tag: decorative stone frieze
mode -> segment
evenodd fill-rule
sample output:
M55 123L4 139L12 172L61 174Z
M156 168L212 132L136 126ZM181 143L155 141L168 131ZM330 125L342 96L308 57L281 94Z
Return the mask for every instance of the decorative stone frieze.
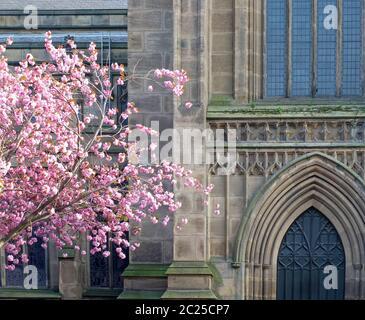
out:
M361 119L345 120L294 120L276 119L268 121L259 121L255 120L247 121L236 121L232 120L228 121L210 121L210 128L214 131L218 129L224 130L226 136L229 129L237 131L237 143L253 142L273 142L318 143L322 142L331 143L353 143L364 142L365 136L365 121Z
M229 164L230 174L237 175L260 176L268 177L274 174L292 161L299 157L312 152L319 151L318 149L300 149L293 150L289 149L283 150L278 150L262 149L258 151L252 151L238 150L236 156L236 161ZM363 179L365 178L365 147L353 149L349 148L332 150L328 149L321 151L344 164L348 169L353 171ZM210 175L219 175L226 167L228 163L216 161L210 168Z

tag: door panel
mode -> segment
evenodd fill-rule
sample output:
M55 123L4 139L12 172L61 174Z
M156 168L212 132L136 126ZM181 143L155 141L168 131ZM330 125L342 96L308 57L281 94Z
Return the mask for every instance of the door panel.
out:
M345 270L345 256L343 246L340 238L335 228L329 220L314 208L310 208L304 213L291 225L284 238L280 247L278 258L277 298L281 300L323 300L344 299ZM338 289L325 289L324 280L329 274L324 274L324 268L329 265L337 267L338 275Z

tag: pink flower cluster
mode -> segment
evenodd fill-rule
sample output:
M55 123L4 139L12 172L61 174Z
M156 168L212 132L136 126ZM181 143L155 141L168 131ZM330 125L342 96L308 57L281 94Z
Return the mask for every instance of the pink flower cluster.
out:
M164 80L163 84L166 89L171 90L174 94L176 96L181 97L184 92L184 88L185 84L189 81L187 74L184 70L177 70L173 71L166 69L157 69L154 71L154 75L156 79L162 79Z
M107 241L114 242L118 256L125 259L122 248L129 247L132 251L138 247L138 243L130 244L125 233L139 234L143 220L167 225L170 219L168 214L160 215L163 208L172 213L181 207L170 187L182 178L184 185L207 195L212 187L205 188L189 171L178 165L164 162L159 165L145 166L127 162L127 153L136 146L128 143L129 128L124 124L129 115L138 111L133 103L129 103L126 111L118 118L117 110L107 106L113 90L107 67L101 67L97 62L98 53L95 44L91 43L87 51L80 51L71 39L67 44L73 49L71 54L64 47L56 48L52 42L52 34L47 32L44 44L51 60L38 65L30 54L11 72L6 57L0 56L0 247L4 247L8 255L8 269L14 269L17 264L27 262L27 256L20 253L24 244L32 245L40 240L45 249L51 239L59 249L71 245L82 254L86 254L84 248L80 248L78 241L80 233L86 234L92 245L91 255L101 251L106 258L109 254ZM188 78L184 71L171 71L163 69L155 71L155 76L160 79L165 78L164 86L180 97ZM120 70L122 79L126 79L123 66L113 65L114 69ZM155 133L140 124L139 129L150 134ZM113 155L112 148L118 148L117 159ZM0 47L0 53L6 51L6 44ZM93 131L86 133L92 124Z

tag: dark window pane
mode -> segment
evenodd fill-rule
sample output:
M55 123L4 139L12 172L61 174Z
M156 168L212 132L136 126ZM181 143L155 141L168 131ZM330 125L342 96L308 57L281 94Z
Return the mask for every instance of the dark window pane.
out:
M125 112L127 109L128 100L127 85L125 84L123 85L117 85L118 92L117 94L118 102L118 106L121 112Z
M361 82L362 62L361 64L362 44L362 30L361 32L362 24L362 7L361 0L343 0L343 49L342 82L342 95L347 96L354 96L362 94Z
M48 286L48 282L47 261L46 250L41 247L42 242L39 237L37 242L30 246L27 246L28 256L29 260L28 265L32 265L36 267L38 272L38 288L45 288ZM15 271L6 271L6 287L19 287L24 288L24 279L27 274L24 274L23 269L24 271L24 265L20 264L21 265L17 265Z
M325 19L328 14L324 14L324 10L327 5L333 5L337 7L337 0L318 0L318 21L317 50L317 96L336 96L336 80L337 48L337 29L326 29L324 23Z
M16 270L10 271L11 270L6 270L6 287L18 287L23 288L24 283L23 266L24 265L17 265L15 269Z
M100 252L93 255L90 254L90 286L93 287L109 287L109 259L104 257Z
M111 288L123 288L123 282L121 276L124 270L128 266L129 260L129 251L126 247L123 252L127 256L123 260L119 258L115 250L116 246L112 244L111 254L107 259L100 253L93 255L90 254L90 287ZM110 244L109 242L108 247L109 249Z
M293 0L292 3L292 73L291 77L292 83L292 89L291 96L311 96L312 72L311 73L312 60L312 1L304 0Z
M267 0L267 66L266 95L269 96L286 96L286 84L287 72L286 68L287 54L287 11L286 0Z
M36 267L38 271L38 287L41 288L46 288L47 286L47 270L46 255L46 251L41 245L43 240L39 239L38 240L38 241L31 246L28 246L29 264L30 265L32 265Z
M127 249L124 250L124 254L126 255L126 258L122 260L117 255L115 251L115 245L113 244L112 256L113 270L113 287L116 288L123 288L123 283L121 275L125 269L128 265L129 259L129 250Z
M118 114L119 119L118 119L123 125L127 125L128 123L128 119L124 120L121 117L120 119L120 114L124 112L126 112L128 104L128 97L127 84L123 84L125 85L117 85L117 104L118 110L119 116Z

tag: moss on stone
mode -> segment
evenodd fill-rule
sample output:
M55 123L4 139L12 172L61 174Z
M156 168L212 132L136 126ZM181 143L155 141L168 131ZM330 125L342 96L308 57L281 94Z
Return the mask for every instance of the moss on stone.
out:
M217 300L217 298L215 294L210 290L167 290L160 299L168 299L170 300L175 299L173 300L182 299L187 299L196 300L194 299L201 300Z
M60 293L52 290L41 289L35 290L28 290L19 288L1 288L0 291L0 300L1 298L10 299L61 299L61 296L62 297Z
M125 277L166 277L166 272L169 266L170 265L152 264L130 264L125 270L122 275Z
M117 299L122 300L156 300L161 299L161 298L164 293L164 291L140 291L134 290L132 291L125 291L120 294Z
M200 262L192 261L190 262L173 262L169 267L166 272L166 275L209 275L213 276L213 274L211 270L206 262Z

